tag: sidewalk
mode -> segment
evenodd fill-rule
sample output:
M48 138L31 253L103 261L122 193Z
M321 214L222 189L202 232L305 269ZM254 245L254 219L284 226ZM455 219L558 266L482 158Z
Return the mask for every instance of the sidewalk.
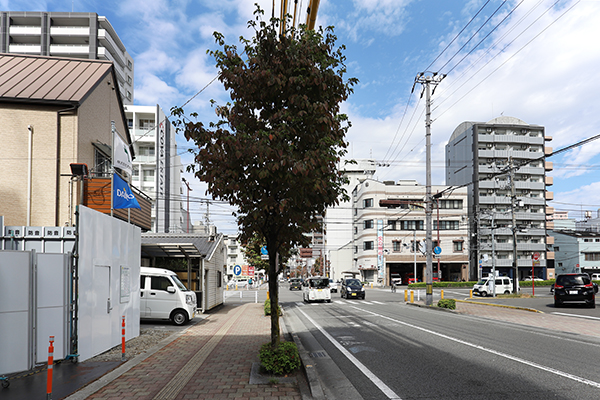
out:
M269 377L258 375L257 366L260 346L270 341L270 318L264 315L262 304L249 303L239 306L222 306L216 312L212 313L202 322L191 327L176 339L127 371L117 371L135 360L127 362L112 373L84 388L66 399L72 400L85 399L119 400L124 399L199 399L222 398L283 399L301 399L302 371L297 372L294 377L269 381Z

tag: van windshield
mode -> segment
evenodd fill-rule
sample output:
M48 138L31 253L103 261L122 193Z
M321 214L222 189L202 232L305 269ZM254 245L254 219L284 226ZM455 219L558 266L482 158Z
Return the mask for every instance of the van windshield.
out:
M176 285L181 291L188 291L188 290L185 286L179 279L177 275L171 275L170 277Z
M327 288L329 285L329 279L327 278L323 278L321 279L310 279L309 282L309 286L312 288Z

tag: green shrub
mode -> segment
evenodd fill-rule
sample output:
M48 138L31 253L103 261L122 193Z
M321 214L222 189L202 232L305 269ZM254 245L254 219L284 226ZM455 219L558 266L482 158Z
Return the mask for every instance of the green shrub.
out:
M271 315L271 308L270 299L266 299L264 303L264 313L266 316ZM278 306L279 310L279 314L277 315L281 316L282 315L282 311L280 306Z
M271 349L271 343L266 343L261 346L260 357L261 366L267 371L276 375L282 375L290 373L299 368L301 364L301 362L297 346L294 342L283 342L275 349Z
M456 303L455 299L442 299L438 301L437 306L441 308L445 308L453 310L457 309L456 308Z

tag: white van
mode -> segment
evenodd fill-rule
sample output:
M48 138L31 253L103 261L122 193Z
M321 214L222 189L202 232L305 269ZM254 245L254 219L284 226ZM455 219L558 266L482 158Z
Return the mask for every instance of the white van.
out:
M331 302L331 296L329 278L325 277L315 276L317 277L311 277L307 279L303 282L303 299L305 302L318 301L322 301Z
M496 294L508 294L513 293L513 283L511 278L505 277L496 277L495 280L490 276L484 278L478 282L473 286L473 293L478 294L485 297L489 294L493 294L493 285L495 285L495 290Z
M169 270L158 268L141 267L140 272L141 277L140 286L140 319L169 319L176 325L182 325L186 323L191 319L195 317L197 304L195 292L187 289L174 272Z
M600 273L592 273L591 275L591 279L594 281L599 281L600 279Z

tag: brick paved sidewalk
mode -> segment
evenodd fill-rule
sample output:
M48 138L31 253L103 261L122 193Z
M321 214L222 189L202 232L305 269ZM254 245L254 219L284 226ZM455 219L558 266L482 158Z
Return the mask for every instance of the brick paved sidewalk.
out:
M120 399L224 399L231 398L272 399L302 399L299 384L294 382L270 384L250 384L250 376L253 363L259 363L259 347L270 340L270 319L264 315L262 304L248 303L241 306L224 306L210 315L202 322L191 327L183 335L87 398L90 399L115 400Z

